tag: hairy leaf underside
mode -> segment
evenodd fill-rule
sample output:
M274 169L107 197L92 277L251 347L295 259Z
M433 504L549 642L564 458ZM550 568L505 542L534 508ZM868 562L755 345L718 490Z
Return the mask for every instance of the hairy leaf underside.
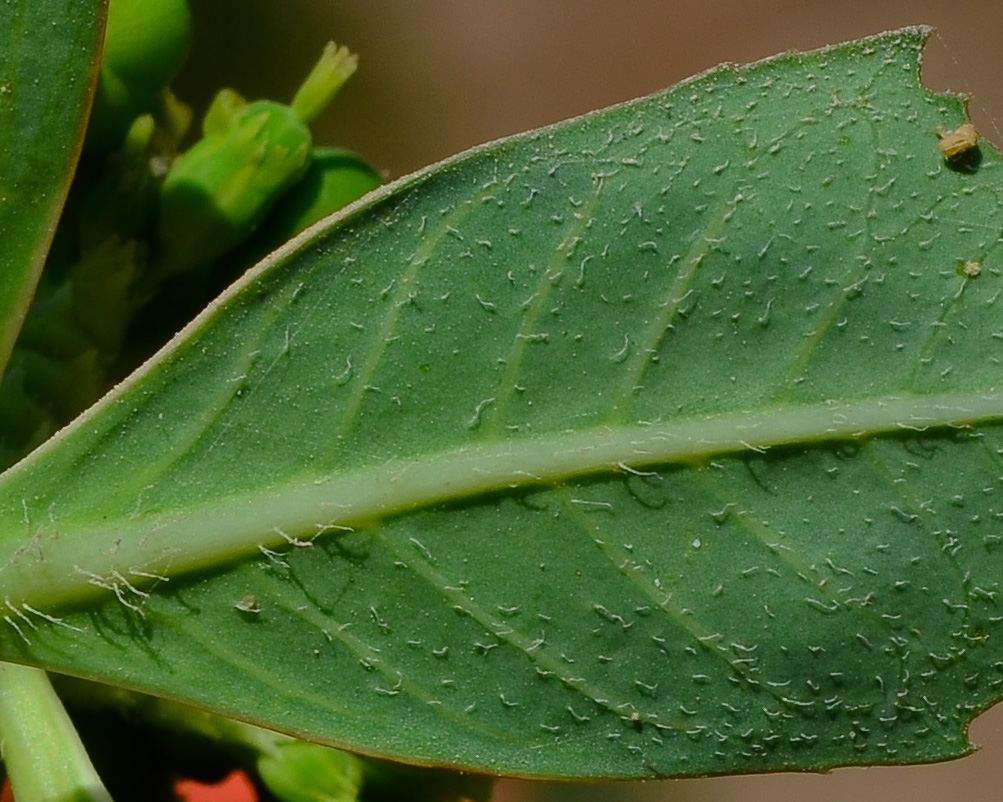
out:
M965 122L963 101L919 86L923 29L909 29L818 52L717 69L650 97L476 149L380 190L292 243L241 281L155 359L87 415L0 479L0 656L176 697L307 737L407 761L534 777L647 777L935 760L967 753L967 722L1003 694L1003 493L1001 351L1000 155L987 145L948 163L934 131Z

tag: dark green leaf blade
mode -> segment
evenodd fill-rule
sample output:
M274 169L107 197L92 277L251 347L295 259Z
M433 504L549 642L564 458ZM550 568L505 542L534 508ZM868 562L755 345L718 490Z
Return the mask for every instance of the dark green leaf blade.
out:
M965 753L967 721L1001 694L998 504L1003 403L998 354L1000 156L988 147L965 165L945 163L934 130L964 121L961 99L926 92L917 85L923 30L907 30L828 50L713 71L659 95L481 148L381 191L261 267L116 394L0 480L0 575L7 609L0 656L132 685L378 755L525 776L634 777L931 760Z
M97 76L106 3L95 0L34 0L0 6L0 322L0 370L6 364L38 279L72 177L81 146L86 119Z

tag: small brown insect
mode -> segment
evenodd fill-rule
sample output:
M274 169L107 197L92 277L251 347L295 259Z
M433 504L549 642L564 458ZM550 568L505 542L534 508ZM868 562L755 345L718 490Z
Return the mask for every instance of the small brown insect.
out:
M978 145L979 135L974 125L966 122L954 131L950 131L943 127L938 127L935 132L940 139L939 146L942 153L948 161L954 161L964 157Z
M248 593L238 602L234 605L236 609L242 612L256 614L261 612L261 608L255 595Z

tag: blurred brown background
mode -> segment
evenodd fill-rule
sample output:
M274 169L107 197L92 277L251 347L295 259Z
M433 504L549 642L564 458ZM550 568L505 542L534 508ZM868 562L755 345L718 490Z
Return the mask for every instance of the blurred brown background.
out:
M345 44L361 55L360 69L316 127L319 141L354 148L393 178L476 144L658 90L724 61L747 62L789 49L809 49L910 24L927 23L938 28L926 51L924 74L927 86L972 94L971 112L983 136L1001 144L1003 122L1003 4L988 0L943 0L939 2L800 0L580 0L571 3L554 0L441 0L421 3L396 0L192 0L197 39L190 63L176 86L179 94L202 111L213 88L229 84L249 97L288 99L329 38ZM843 800L997 802L1003 795L1003 706L982 716L972 728L972 739L984 747L978 754L954 763L923 767L837 770L827 775L772 775L620 785L562 786L510 781L500 785L497 802L631 800L686 802L833 802Z

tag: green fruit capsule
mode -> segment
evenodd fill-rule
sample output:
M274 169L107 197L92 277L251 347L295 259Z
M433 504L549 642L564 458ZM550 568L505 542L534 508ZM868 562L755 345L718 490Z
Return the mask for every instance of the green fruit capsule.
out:
M278 198L301 178L309 166L312 139L308 128L290 107L268 101L258 101L245 106L233 116L231 125L203 138L174 163L161 188L157 234L161 257L156 269L158 278L211 263L244 240L256 229Z
M113 149L119 145L136 117L152 110L160 93L181 68L189 49L191 37L191 20L187 0L110 0L100 76L87 137L87 147L91 152Z
M284 197L271 214L261 232L262 236L273 241L275 247L311 225L345 206L383 183L381 175L360 156L349 150L339 148L319 147L313 150L310 166L300 182Z

